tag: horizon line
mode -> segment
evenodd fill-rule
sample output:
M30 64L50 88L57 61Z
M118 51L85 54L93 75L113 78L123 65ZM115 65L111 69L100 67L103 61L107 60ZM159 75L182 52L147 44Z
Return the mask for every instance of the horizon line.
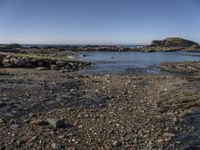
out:
M0 45L4 45L6 44L10 45L12 44L27 45L148 45L151 43L139 43L135 44L137 43L134 44L130 43L132 44L128 43L109 43L111 44L107 43L69 43L71 44L67 43L24 43L12 42L8 42L10 43L4 42L6 43L0 43Z

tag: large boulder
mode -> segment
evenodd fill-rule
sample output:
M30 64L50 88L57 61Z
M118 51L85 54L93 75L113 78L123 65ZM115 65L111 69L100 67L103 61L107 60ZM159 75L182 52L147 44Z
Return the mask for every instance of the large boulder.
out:
M151 46L160 46L171 47L175 47L173 46L178 47L187 47L196 46L200 45L192 41L180 38L167 38L161 41L152 41Z

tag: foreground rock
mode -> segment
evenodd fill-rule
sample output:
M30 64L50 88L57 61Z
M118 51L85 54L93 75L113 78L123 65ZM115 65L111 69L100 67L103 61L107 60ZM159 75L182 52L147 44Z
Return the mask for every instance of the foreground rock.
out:
M4 53L6 54L0 54L0 64L2 67L11 68L24 68L22 67L29 68L43 68L42 70L46 69L59 70L64 69L69 71L78 70L85 67L89 65L90 63L83 62L74 60L68 60L56 59L52 58L27 55L8 54Z
M163 70L173 72L180 73L184 73L194 75L200 75L200 61L194 61L192 62L164 62L160 64L160 68Z
M53 127L54 128L64 128L65 127L65 123L64 120L60 119L53 119L55 118L51 119L53 118L49 118L46 120L49 124L49 125Z

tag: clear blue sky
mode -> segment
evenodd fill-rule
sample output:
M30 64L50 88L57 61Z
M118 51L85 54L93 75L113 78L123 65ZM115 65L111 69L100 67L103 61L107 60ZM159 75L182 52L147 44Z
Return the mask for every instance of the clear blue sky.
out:
M200 43L200 0L0 0L0 43L30 43L79 44L135 44L148 43L153 39L162 39L166 37L173 36L187 38Z

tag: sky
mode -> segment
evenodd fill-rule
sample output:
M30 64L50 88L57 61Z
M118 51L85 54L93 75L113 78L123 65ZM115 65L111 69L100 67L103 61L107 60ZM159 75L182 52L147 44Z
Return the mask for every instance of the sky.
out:
M196 42L200 43L200 0L0 0L0 43L40 44L147 44L151 42L151 40L158 39L163 39L167 37L180 37L196 41Z

